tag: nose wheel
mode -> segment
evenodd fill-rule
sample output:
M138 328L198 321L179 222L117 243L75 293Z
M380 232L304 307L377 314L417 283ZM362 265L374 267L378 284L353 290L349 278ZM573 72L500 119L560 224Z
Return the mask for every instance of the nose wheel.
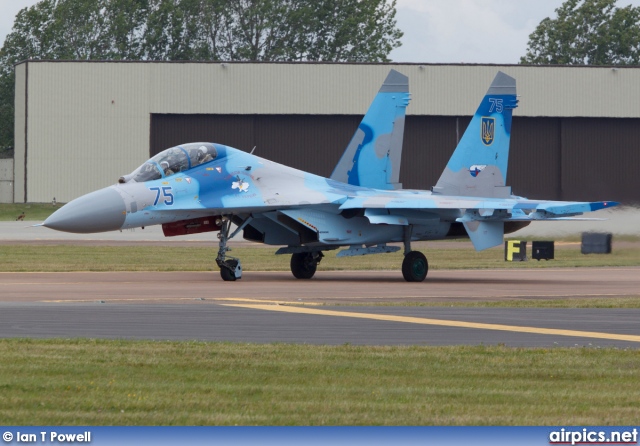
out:
M234 281L242 278L242 269L241 264L239 259L231 258L222 262L218 262L218 266L220 267L220 274L223 281Z

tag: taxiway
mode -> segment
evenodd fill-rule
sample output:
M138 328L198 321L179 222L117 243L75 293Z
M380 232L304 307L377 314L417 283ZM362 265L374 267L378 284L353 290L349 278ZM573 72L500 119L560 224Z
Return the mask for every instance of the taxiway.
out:
M68 337L236 341L241 342L281 342L323 344L411 345L467 345L472 344L523 346L615 346L621 348L640 348L640 309L475 308L449 306L454 302L573 298L578 299L636 296L640 267L602 268L432 271L425 282L416 284L406 283L398 272L320 272L310 281L297 281L287 272L247 272L241 281L224 283L215 272L51 273L0 273L0 337ZM438 302L437 306L419 306L427 302Z

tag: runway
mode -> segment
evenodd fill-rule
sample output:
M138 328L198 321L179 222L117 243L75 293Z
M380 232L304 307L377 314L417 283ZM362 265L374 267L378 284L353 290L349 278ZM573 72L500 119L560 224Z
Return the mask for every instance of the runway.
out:
M636 296L640 267L605 268L432 271L425 283L406 283L398 272L320 272L310 281L294 280L289 272L247 272L241 281L224 283L217 273L205 272L91 273L0 273L0 337L68 337L306 343L315 344L410 345L503 345L529 347L578 346L611 346L634 349L640 347L640 309L560 309L447 307L447 303L520 299L554 299L568 297L579 299ZM437 306L416 306L424 302L438 302Z
M505 345L519 347L577 346L635 348L640 347L640 330L637 323L640 310L580 309L508 309L420 307L322 307L321 313L314 314L314 309L308 314L298 312L300 307L270 305L273 311L247 306L230 306L218 304L184 305L121 305L76 304L68 306L45 304L0 304L0 337L73 337L125 339L232 341L237 342L276 342L339 345L347 343L357 345ZM497 329L508 321L512 330ZM385 319L372 319L377 314ZM476 328L481 323L487 328ZM334 313L328 317L323 312ZM524 330L533 327L534 332ZM546 333L544 327L552 329Z

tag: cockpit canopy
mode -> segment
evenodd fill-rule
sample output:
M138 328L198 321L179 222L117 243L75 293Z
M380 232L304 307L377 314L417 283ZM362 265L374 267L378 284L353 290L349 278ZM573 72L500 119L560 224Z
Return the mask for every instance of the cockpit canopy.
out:
M167 149L159 153L128 175L124 176L119 179L119 183L125 183L129 181L144 182L164 178L177 173L182 172L216 159L218 154L214 144L210 143L189 143Z

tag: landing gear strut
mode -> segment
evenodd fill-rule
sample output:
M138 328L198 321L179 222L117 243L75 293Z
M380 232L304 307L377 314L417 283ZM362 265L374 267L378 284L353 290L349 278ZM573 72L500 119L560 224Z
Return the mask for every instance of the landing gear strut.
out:
M292 254L290 265L293 275L298 279L309 279L313 277L317 269L317 266L323 257L322 252L318 251L310 252L296 253Z
M408 282L421 282L426 278L428 271L428 262L424 254L418 251L412 251L410 246L412 227L410 226L404 226L404 259L402 263L402 272L404 279Z
M219 250L215 261L220 269L220 274L223 281L234 281L242 278L242 268L240 260L231 256L227 256L227 252L231 250L227 245L228 239L232 237L247 224L250 218L245 221L233 234L229 234L231 222L228 218L223 216L216 220L216 225L221 227L220 231L218 235L219 241Z

